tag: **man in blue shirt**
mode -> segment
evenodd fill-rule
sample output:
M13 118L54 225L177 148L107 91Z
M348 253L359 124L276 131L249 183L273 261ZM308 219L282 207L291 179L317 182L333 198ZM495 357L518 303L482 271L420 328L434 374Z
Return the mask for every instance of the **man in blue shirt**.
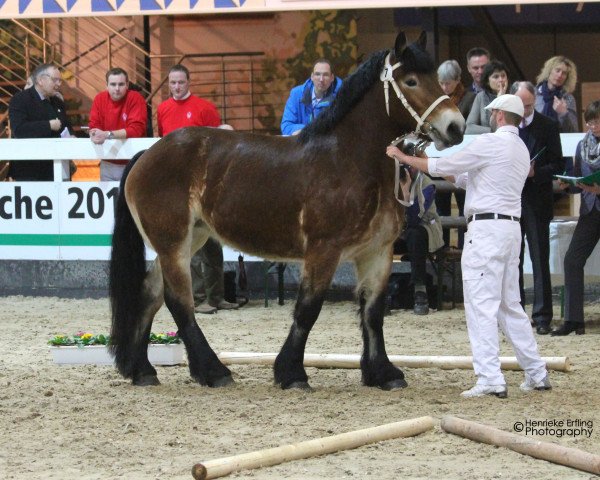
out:
M283 135L296 135L309 123L321 113L321 111L330 105L340 88L342 83L341 79L335 77L332 70L331 63L325 59L320 59L315 62L311 76L304 84L294 87L291 91L284 110L281 125L281 130Z

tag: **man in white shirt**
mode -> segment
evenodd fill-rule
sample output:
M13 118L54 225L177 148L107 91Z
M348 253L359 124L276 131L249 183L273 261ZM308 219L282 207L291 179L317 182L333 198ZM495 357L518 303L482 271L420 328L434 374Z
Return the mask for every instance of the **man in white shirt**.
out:
M551 389L545 364L541 359L529 320L520 303L518 266L521 241L520 217L521 211L521 193L530 168L529 151L519 136L518 127L524 112L523 102L516 95L500 95L485 108L492 110L491 123L493 133L479 135L475 140L454 155L440 158L423 158L407 156L395 147L389 146L386 154L436 177L454 177L456 186L466 189L465 208L468 224L461 264L467 325L473 356L474 371L478 378L476 385L460 395L467 398L494 395L503 399L507 396L506 382L500 368L498 326L502 330L514 349L519 364L525 372L525 380L520 387L524 391Z

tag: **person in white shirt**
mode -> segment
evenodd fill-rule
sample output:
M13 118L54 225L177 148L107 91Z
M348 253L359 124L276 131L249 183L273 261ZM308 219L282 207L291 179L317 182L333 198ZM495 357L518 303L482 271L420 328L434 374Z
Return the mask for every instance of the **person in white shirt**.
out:
M476 385L460 395L467 398L493 395L503 398L507 396L506 382L500 368L498 327L501 328L514 350L519 364L525 372L525 380L520 387L524 391L551 389L545 364L540 357L529 319L520 303L518 266L521 241L520 217L521 211L521 193L530 168L529 152L521 139L517 128L524 114L523 102L518 96L506 94L498 97L486 107L492 111L491 119L492 133L482 134L456 154L439 158L424 158L407 156L396 147L389 146L386 153L402 162L432 175L451 178L458 187L466 188L465 211L468 221L461 264L467 327L473 355L474 371L478 378Z

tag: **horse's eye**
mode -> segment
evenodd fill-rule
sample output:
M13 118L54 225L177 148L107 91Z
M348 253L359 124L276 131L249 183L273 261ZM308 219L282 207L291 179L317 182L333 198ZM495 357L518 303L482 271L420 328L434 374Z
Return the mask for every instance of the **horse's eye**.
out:
M417 85L417 81L414 79L407 79L405 82L406 85L410 87L416 87Z

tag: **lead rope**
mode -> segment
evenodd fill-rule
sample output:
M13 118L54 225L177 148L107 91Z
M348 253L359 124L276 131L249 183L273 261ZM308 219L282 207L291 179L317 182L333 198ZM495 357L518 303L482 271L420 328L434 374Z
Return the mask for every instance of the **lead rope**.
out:
M395 167L394 197L402 206L409 207L414 204L415 192L420 192L423 180L421 171L417 171L417 174L414 180L412 180L408 171L398 159L397 157L394 157ZM411 183L409 189L408 201L404 200L399 197L400 185L400 173L402 168L405 168L408 178ZM398 137L390 143L395 146L399 144L406 136Z

